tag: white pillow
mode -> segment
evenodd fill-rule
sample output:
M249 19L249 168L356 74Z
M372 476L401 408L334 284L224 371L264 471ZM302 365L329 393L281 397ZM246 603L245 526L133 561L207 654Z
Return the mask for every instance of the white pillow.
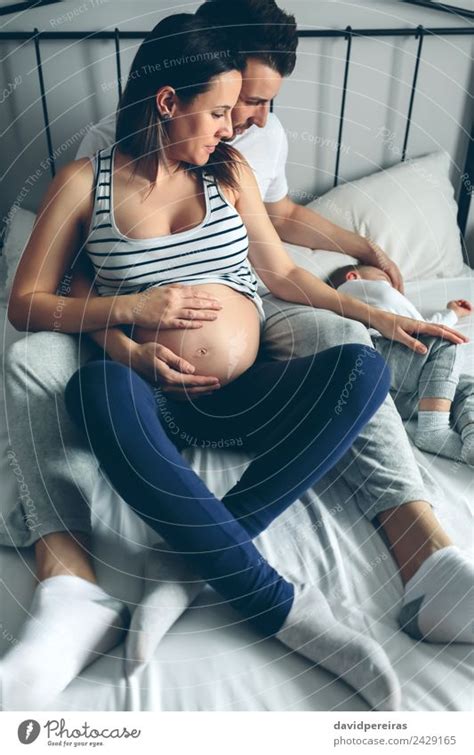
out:
M449 179L450 158L446 152L437 152L426 156L410 160L364 178L341 185L323 195L307 206L337 224L375 241L398 265L406 280L452 277L463 274L463 260L459 229L456 219L458 209L454 196L454 189ZM340 265L347 264L353 259L343 255L338 259L335 254L317 251L318 266L326 276Z
M6 233L2 256L4 264L6 267L5 275L1 277L4 282L2 293L3 301L7 300L13 281L17 267L24 249L30 236L36 217L34 213L24 209L19 208L13 216L10 222Z

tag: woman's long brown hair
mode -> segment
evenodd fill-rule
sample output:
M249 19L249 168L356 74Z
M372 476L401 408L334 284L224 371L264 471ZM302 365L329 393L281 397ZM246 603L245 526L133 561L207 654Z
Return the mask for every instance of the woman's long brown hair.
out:
M230 35L213 28L207 28L203 21L190 14L175 14L164 19L149 33L139 48L132 64L125 89L120 101L117 114L116 141L120 150L133 160L133 173L141 172L154 183L160 163L166 163L165 149L170 143L166 121L161 117L156 104L156 92L164 85L172 86L181 100L187 103L210 88L212 79L220 74L233 70L243 70L245 63L243 56L229 48ZM238 188L235 165L241 159L239 153L230 145L220 142L206 164L200 167L188 165L189 169L197 172L204 171L222 184L234 189Z

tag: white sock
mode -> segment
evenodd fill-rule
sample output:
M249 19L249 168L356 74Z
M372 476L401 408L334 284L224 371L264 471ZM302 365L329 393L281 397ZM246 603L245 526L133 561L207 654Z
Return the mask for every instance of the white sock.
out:
M184 560L163 542L154 546L147 559L144 572L144 590L141 602L134 611L126 640L125 651L128 675L146 665L152 658L162 638L203 589L206 583L199 579L186 564Z
M444 643L474 643L474 563L457 546L449 546L437 551L425 560L413 577L406 583L402 609L399 619L402 629L415 639Z
M113 598L98 586L76 576L63 575L50 578L39 584L35 592L27 620L20 631L17 643L0 661L0 707L4 710L40 710L60 693L85 667L117 645L121 640L129 620L128 609L123 603Z
M456 460L460 460L462 451L462 442L460 437L450 426L450 416L449 412L434 411L418 411L418 423L414 438L415 445L422 450L441 456Z
M464 462L470 466L474 466L474 424L469 423L463 430L461 434L462 442L462 448L461 457Z
M399 710L401 702L401 693L399 683L389 660L381 646L374 640L353 630L336 619L323 593L316 586L306 585L296 588L294 603L283 626L276 636L284 644L338 676L355 689L376 710Z

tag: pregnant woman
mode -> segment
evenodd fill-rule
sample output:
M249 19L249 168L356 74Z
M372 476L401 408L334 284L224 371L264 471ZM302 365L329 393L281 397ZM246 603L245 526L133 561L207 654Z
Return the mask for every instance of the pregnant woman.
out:
M215 30L204 30L196 18L182 14L165 19L144 42L135 57L119 110L116 147L98 152L93 165L85 158L60 171L44 202L18 272L10 306L12 322L28 320L30 328L87 333L110 329L101 339L111 354L113 338L127 338L178 354L180 369L208 376L185 396L159 391L128 367L103 357L89 362L69 381L66 398L70 413L87 433L93 449L117 491L142 518L163 537L200 578L210 583L241 615L266 636L272 636L348 681L377 710L398 708L400 687L384 651L374 642L338 622L321 592L313 585L291 584L263 559L251 541L342 457L389 390L388 368L374 350L356 343L287 362L265 362L258 354L263 312L251 263L270 290L280 298L328 309L374 325L387 336L416 330L416 322L382 313L335 291L290 261L265 213L253 175L240 154L220 141L231 135L230 114L241 87L240 62ZM119 641L126 622L122 608L94 585L94 616L88 614L87 631L57 662L57 646L42 651L51 655L49 678L35 678L35 637L24 637L2 662L0 677L4 705L8 710L30 688L30 706L54 696L99 653L106 652ZM220 502L187 465L180 451L195 444L245 448L255 455L250 467ZM85 251L93 269L93 290L83 276L75 284L72 298L57 295L69 265L83 259ZM157 292L164 286L188 303L180 318L156 317ZM37 602L52 603L45 580ZM64 600L70 578L61 579ZM101 624L111 628L106 635L96 629ZM124 325L126 334L111 327ZM193 327L197 312L201 326Z

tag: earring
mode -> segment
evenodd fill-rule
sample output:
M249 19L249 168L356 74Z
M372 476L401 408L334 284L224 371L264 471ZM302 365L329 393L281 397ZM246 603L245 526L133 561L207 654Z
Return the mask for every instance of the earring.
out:
M167 113L164 113L162 116L163 120L169 120L171 119L171 115Z

